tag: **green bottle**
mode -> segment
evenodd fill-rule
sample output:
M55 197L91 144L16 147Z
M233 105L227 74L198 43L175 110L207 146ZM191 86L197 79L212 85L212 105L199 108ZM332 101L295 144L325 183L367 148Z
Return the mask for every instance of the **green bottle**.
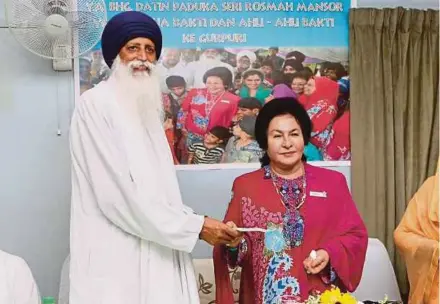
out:
M56 304L55 299L52 297L46 297L42 299L42 304Z

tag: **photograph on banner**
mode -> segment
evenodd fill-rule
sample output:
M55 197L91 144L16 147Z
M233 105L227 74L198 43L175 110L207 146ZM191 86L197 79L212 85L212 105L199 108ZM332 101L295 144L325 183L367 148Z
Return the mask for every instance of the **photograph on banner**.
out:
M194 3L174 1L165 3L153 2L127 2L126 7L107 2L109 18L117 13L116 9L138 9L154 17L163 30L164 48L153 72L159 79L165 113L164 128L176 164L185 165L231 163L258 163L262 153L254 137L255 120L262 106L276 97L294 97L305 107L313 123L311 141L305 148L305 155L309 161L346 161L351 159L350 145L349 82L348 55L348 12L351 1L251 2L240 1L232 2L212 1L196 7ZM94 49L79 58L77 77L81 94L109 77L111 70L104 61L98 44ZM260 3L259 7L248 3ZM222 18L217 17L223 11Z

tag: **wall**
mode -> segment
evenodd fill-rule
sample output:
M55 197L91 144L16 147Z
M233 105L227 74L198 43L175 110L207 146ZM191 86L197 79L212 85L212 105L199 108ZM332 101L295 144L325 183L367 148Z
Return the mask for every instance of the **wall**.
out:
M69 117L73 100L72 73L57 74L52 71L50 61L44 60L30 53L18 44L7 29L1 28L0 33L0 55L1 61L0 84L0 140L1 144L0 161L0 249L22 256L29 264L44 295L52 295L56 293L61 265L68 251L68 237L70 176L67 134ZM62 136L57 136L58 122L58 114L61 122Z
M68 252L69 202L70 189L69 160L67 134L73 94L71 73L56 73L52 71L50 61L41 59L22 48L14 39L5 25L4 16L4 0L0 0L0 57L2 61L0 73L0 140L1 144L0 161L0 248L23 257L30 265L43 296L57 295L61 265ZM210 171L178 171L184 201L198 212L221 218L228 201L233 178L249 170ZM358 6L398 6L437 7L438 0L409 1L358 0ZM198 243L194 255L201 256L210 254L210 248ZM59 122L63 136L56 136ZM348 168L340 168L345 174L349 178ZM208 183L217 186L208 188Z

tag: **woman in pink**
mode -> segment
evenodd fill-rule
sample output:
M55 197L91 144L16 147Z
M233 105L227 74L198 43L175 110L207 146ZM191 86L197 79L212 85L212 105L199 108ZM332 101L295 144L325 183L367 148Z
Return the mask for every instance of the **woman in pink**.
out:
M344 291L354 291L360 282L366 253L368 236L365 226L351 197L345 177L338 172L309 165L305 162L303 151L310 138L311 121L303 107L294 98L279 98L267 103L258 115L255 129L257 142L264 151L261 169L241 176L234 181L231 198L224 221L231 227L258 228L267 229L265 233L259 232L246 232L243 238L234 241L227 246L215 246L214 251L214 260L217 304L233 304L233 293L229 277L229 268L241 267L239 304L270 304L304 302L310 295L329 289L334 284Z
M308 81L304 89L304 93L299 98L299 102L303 105L312 121L313 127L310 142L322 151L324 151L328 142L329 137L332 124L337 114L337 102L339 94L339 88L338 83L326 77L311 77Z
M177 128L181 129L186 139L187 148L195 143L202 142L205 135L211 128L218 126L229 128L232 124L232 120L236 113L238 108L239 97L227 91L227 89L232 86L232 73L226 67L216 67L206 72L203 78L206 88L202 89L192 89L183 101L181 110L178 115L178 121Z

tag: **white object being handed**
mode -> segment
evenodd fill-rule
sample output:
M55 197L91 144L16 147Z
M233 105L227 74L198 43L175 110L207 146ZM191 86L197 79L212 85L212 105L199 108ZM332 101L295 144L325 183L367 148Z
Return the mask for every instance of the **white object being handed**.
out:
M315 260L317 257L317 252L314 250L313 249L310 253L309 257L313 260Z
M242 232L257 232L266 233L267 231L268 230L261 228L255 227L253 228L236 228L237 231Z

